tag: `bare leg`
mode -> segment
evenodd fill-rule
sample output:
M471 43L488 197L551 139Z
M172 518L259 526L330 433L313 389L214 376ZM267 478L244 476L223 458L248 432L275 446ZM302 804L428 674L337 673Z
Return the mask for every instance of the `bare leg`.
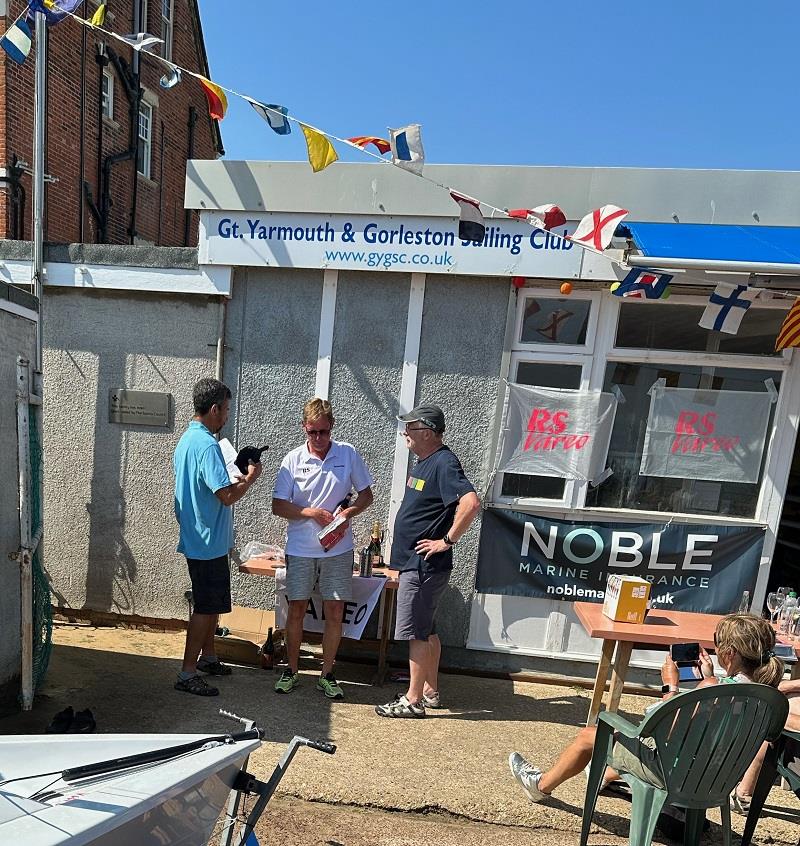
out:
M300 649L302 638L302 629L303 621L308 604L308 600L289 600L288 607L286 629L286 642L288 667L294 675L298 670Z
M762 745L752 763L745 773L740 783L735 789L736 794L741 797L747 799L751 798L764 760L768 749L769 744L765 742Z
M409 686L406 697L411 704L421 702L425 680L431 672L431 648L428 641L418 640L409 640L409 655L410 677Z
M441 654L441 642L437 634L432 634L428 640L430 656L430 668L426 677L424 687L424 693L428 695L438 691L438 672Z
M595 740L596 730L594 726L582 728L577 736L561 754L551 769L543 773L538 786L542 792L549 794L561 784L579 773L584 769L591 759Z
M204 652L210 636L213 650L213 639L217 621L217 615L201 614L195 612L191 614L188 626L182 668L183 672L195 673L198 659L202 651Z
M218 625L219 615L214 615L213 624L209 627L207 637L203 644L201 654L202 656L211 655L215 655L215 639L216 629Z
M342 634L342 622L345 602L338 600L323 600L325 622L322 642L323 658L323 665L322 674L325 675L332 672Z

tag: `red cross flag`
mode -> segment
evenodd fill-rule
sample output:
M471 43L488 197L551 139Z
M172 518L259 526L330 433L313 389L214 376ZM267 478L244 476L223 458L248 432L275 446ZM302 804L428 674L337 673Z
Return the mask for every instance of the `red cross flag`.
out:
M566 236L569 240L586 245L600 251L605 250L610 244L617 226L628 214L628 210L612 205L606 205L589 213L580 221L572 236Z

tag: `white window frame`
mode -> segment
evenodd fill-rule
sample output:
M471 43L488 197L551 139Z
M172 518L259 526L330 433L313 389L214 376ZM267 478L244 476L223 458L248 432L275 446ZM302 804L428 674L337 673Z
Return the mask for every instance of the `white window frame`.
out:
M143 99L140 103L138 122L138 128L139 148L143 150L143 169L139 169L137 160L137 173L150 180L151 176L152 144L154 120L154 106ZM141 121L143 112L147 115L148 125L148 131L147 136L142 136L142 126Z
M174 15L174 0L159 0L160 4L160 12L161 30L160 35L164 42L162 49L162 57L168 61L172 61L173 55ZM164 11L165 4L169 6L169 17L165 16Z
M107 91L104 87L103 93L102 112L102 117L114 121L114 115L115 76L110 70L104 69L102 73L104 83L108 84Z
M614 362L717 367L752 370L783 371L774 420L785 420L788 414L798 417L792 409L793 398L800 391L800 355L794 359L791 348L774 357L739 354L625 348L614 346L622 300L607 291L576 291L569 298L592 300L585 345L525 344L520 343L525 296L562 297L557 287L537 287L520 289L514 326L514 334L507 372L502 375L510 381L520 361L582 365L581 389L603 390L607 365ZM665 513L630 509L586 508L588 481L565 480L564 497L560 500L501 496L503 474L498 472L491 487L491 505L498 507L532 509L554 515L629 521L663 521ZM754 518L743 518L683 513L677 516L685 523L763 525L775 521L774 510L780 508L781 492L785 485L786 468L778 465L784 461L787 435L781 426L773 424L766 447L767 453ZM674 293L667 302L639 300L625 301L641 308L669 307L673 305L704 305L705 297ZM771 299L756 302L750 307L787 311L792 301ZM560 285L555 279L550 285ZM794 371L794 379L787 378Z

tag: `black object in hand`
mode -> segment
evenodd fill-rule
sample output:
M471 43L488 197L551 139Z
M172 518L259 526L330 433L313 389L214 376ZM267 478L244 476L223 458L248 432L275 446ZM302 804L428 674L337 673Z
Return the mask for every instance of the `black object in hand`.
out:
M260 462L261 454L269 448L266 445L260 448L249 446L243 447L238 453L234 463L241 472L246 475L248 471L249 463L251 462L256 463Z

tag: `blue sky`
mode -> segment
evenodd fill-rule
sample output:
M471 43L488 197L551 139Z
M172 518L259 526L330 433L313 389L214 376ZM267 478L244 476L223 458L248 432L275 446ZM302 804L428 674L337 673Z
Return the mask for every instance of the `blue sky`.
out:
M386 137L386 127L420 122L428 163L446 163L798 169L800 94L796 57L800 26L800 2L785 0L756 4L734 0L573 2L407 1L400 5L374 2L296 3L247 0L199 0L213 80L261 100L286 105L291 114L341 137L370 134ZM303 160L306 146L296 126L289 138L275 135L247 104L233 97L221 130L228 159ZM342 161L369 161L357 152L338 148Z

